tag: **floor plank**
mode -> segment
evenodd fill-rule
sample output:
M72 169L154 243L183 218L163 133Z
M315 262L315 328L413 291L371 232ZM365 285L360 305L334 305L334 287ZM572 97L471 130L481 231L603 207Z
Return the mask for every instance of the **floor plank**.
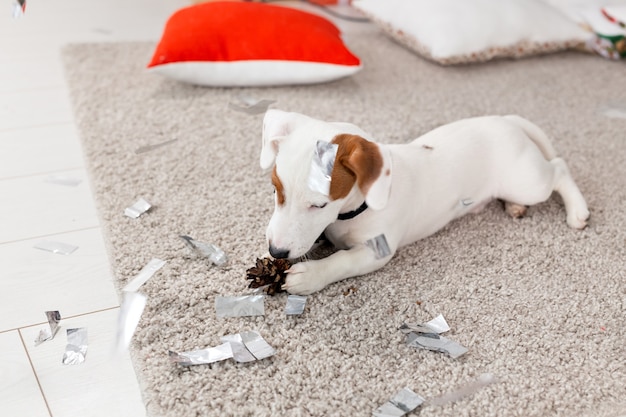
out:
M3 93L0 97L0 131L10 130L36 126L66 124L73 121L73 117L68 94L66 90L62 88L51 88L32 91L34 90L11 92Z
M34 248L35 244L43 239L33 239L20 241L0 246L0 269L2 273L2 286L4 294L10 294L15 303L3 303L3 313L0 317L0 331L18 328L46 321L44 311L59 310L63 318L119 306L119 300L112 281L110 268L100 227L76 232L48 236L44 240L60 242L77 246L77 250L69 255L57 254Z
M0 195L2 199L0 206L0 244L25 239L70 231L97 227L99 223L87 175L84 170L74 170L57 173L72 178L82 179L81 183L76 186L67 186L46 182L50 175L40 175L4 180L0 181Z
M72 123L56 125L50 125L41 127L27 128L0 132L0 180L9 178L36 175L80 168L84 167L84 161L77 132Z
M38 383L18 331L0 333L0 375L0 415L4 417L51 417L40 390Z
M26 346L51 411L54 417L66 417L87 416L94 417L127 416L140 417L145 415L145 409L141 400L139 385L136 380L128 352L120 356L114 355L113 350L119 308L77 317L61 321L59 330L55 338L36 347L31 343ZM63 354L67 343L67 329L87 327L88 337L88 347L84 363L75 365L62 365ZM42 326L34 326L22 330L25 340L34 340Z

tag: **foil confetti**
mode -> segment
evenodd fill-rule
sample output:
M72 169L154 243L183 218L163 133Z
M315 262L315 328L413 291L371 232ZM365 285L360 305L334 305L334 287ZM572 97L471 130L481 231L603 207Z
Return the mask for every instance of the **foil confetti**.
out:
M194 239L190 237L185 235L179 236L184 240L188 247L192 249L193 252L203 257L207 258L214 264L218 266L224 265L228 260L228 258L223 250L212 244L194 240Z
M145 153L151 151L158 149L158 148L166 146L173 143L177 141L179 139L172 139L160 143L149 145L142 146L136 149L135 152L137 154Z
M231 344L234 360L238 362L247 362L264 359L272 356L275 354L275 350L266 342L258 332L254 331L246 331L236 334L223 336L221 339L222 342Z
M451 358L455 359L465 354L468 350L456 342L439 335L411 333L407 337L407 345L412 347L445 353L447 353Z
M459 357L466 353L468 349L457 343L440 335L442 333L449 330L449 326L441 314L434 319L427 323L420 325L413 325L403 324L399 329L406 334L406 341L407 345L412 347L445 353L454 359Z
M208 364L232 358L236 361L242 363L255 361L267 358L274 355L275 351L262 337L257 331L245 331L237 334L226 335L220 338L222 343L220 346L187 352L181 352L169 351L169 357L172 362L185 366Z
M143 267L137 275L124 287L122 291L127 292L135 292L149 279L160 269L166 264L166 261L161 260L157 258L153 258L147 265Z
M381 259L391 255L391 251L388 245L388 243L384 234L381 234L376 237L365 242L365 245L374 251L377 259Z
M49 327L41 329L35 341L35 346L39 345L45 341L52 340L58 331L59 327L59 323L61 319L60 311L47 311L45 312L48 322Z
M34 245L34 248L51 252L56 254L69 255L79 248L73 245L52 241L40 241Z
M470 395L472 395L481 389L498 381L494 375L487 373L480 375L477 379L461 387L437 397L427 400L427 405L439 406L458 401L459 400Z
M255 115L260 114L266 112L270 105L277 102L274 100L257 100L247 97L239 97L238 99L243 105L233 103L229 103L228 107L233 110L237 111L251 115Z
M234 360L241 363L256 361L256 358L245 345L240 334L235 334L231 335L227 335L220 338L221 342L230 344L232 351Z
M272 356L275 354L275 350L264 340L258 332L254 331L246 331L240 333L241 338L245 346L255 357L258 360L264 359Z
M613 118L626 119L626 103L609 103L604 105L599 108L599 112L605 116L609 118Z
M125 291L118 318L115 347L118 353L125 351L129 346L133 335L140 320L142 314L145 308L147 299L145 295L135 292L126 292Z
M292 295L288 295L285 310L285 315L299 315L303 313L306 304L307 296Z
M53 175L46 178L45 181L46 182L59 185L70 186L75 187L79 185L82 181L81 179L63 175Z
M67 329L67 337L68 343L66 347L66 350L63 356L62 363L66 365L74 365L83 363L85 360L87 348L87 328L73 328L71 329Z
M253 316L264 315L264 295L246 295L244 296L216 296L215 301L216 317L234 317Z
M205 349L187 352L181 352L169 351L169 356L171 361L179 364L182 366L187 366L204 364L208 364L228 359L233 358L233 352L231 344L226 342L218 346Z
M20 18L25 14L26 4L26 0L15 0L13 4L13 8L12 13L13 18Z
M317 141L308 179L308 187L312 190L328 196L330 192L331 177L338 148L338 145L322 141Z
M414 410L418 407L423 404L425 400L410 389L408 388L404 388L398 392L386 403L376 409L373 413L373 417L400 417Z
M438 334L446 332L450 330L450 328L444 317L441 314L436 317L427 323L416 325L403 323L400 328L403 333L407 334L412 332L419 333L433 333Z
M131 206L125 209L124 214L131 218L137 218L146 212L151 208L151 203L150 205L145 199L141 198Z

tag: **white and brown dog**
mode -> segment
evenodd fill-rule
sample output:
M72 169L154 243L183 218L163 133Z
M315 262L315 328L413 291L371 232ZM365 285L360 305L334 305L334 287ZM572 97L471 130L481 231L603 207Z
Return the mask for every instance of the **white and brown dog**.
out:
M586 202L571 176L565 161L557 156L546 134L534 124L518 116L493 116L465 119L436 128L408 144L383 145L373 142L368 134L352 124L323 122L300 114L271 109L264 117L260 166L267 171L273 167L272 182L275 188L275 209L267 229L267 237L270 254L276 258L297 258L306 255L322 232L339 250L326 258L297 263L289 269L284 289L293 294L311 294L334 282L374 271L385 265L399 247L434 234L452 220L469 212L477 212L494 198L505 200L506 211L516 218L523 215L527 206L546 201L555 190L562 196L567 214L567 224L576 229L585 228L589 213ZM314 191L307 185L317 141L331 142L338 145L327 194ZM365 242L382 234L385 236L391 253L381 259Z

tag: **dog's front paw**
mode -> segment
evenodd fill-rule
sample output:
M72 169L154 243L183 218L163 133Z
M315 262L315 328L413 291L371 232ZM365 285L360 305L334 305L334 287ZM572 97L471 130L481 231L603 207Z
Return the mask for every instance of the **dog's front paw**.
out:
M289 268L285 283L282 288L292 294L303 295L308 295L321 290L327 285L322 276L315 266L315 261L308 261L294 264Z

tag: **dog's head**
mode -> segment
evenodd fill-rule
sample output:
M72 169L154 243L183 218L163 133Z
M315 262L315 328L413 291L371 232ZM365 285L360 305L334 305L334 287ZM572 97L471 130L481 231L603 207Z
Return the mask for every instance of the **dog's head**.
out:
M299 114L272 109L265 113L260 164L264 170L272 169L271 179L275 189L275 209L266 232L271 255L277 258L296 258L304 255L328 226L336 221L340 213L354 209L364 202L373 210L383 209L387 203L391 186L391 160L386 150L375 143L365 139L366 134L356 126L345 123L328 123ZM337 144L337 152L330 177L330 186L328 194L312 190L308 185L311 167L318 141Z

